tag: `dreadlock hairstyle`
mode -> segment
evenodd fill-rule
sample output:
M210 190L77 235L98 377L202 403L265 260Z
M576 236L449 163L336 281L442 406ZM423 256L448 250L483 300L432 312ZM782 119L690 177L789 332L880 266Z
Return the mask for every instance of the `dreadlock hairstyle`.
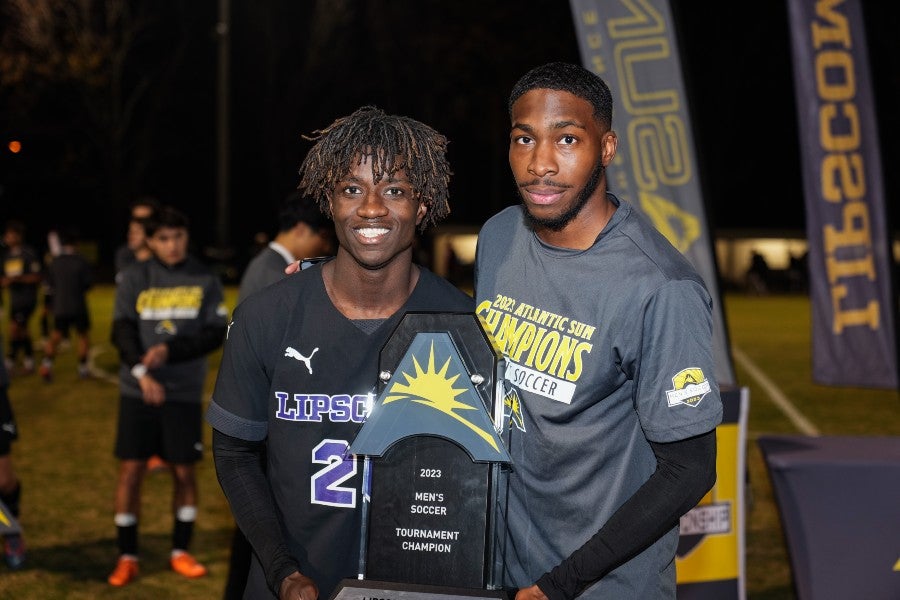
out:
M331 125L303 138L316 141L300 166L301 181L298 188L318 201L320 209L331 218L330 197L339 181L355 166L360 164L367 158L371 161L373 178L376 183L386 176L390 177L400 170L404 170L413 188L428 210L419 227L421 232L450 214L448 184L452 173L445 155L448 142L446 137L424 124L408 117L387 114L375 106L363 106L348 116L337 119Z
M511 91L508 107L511 116L513 104L524 94L535 89L549 89L568 92L589 102L593 107L593 115L598 122L608 128L612 126L612 115L613 103L610 91L606 83L597 75L579 65L561 62L552 62L532 69L520 78Z

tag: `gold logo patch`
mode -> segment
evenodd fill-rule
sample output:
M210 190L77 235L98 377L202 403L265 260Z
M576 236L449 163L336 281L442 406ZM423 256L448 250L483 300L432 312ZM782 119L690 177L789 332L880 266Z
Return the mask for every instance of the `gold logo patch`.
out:
M680 371L672 377L673 389L666 391L667 402L669 407L673 407L679 405L685 405L693 407L697 406L701 401L705 395L711 391L711 386L700 368L693 367L684 369Z

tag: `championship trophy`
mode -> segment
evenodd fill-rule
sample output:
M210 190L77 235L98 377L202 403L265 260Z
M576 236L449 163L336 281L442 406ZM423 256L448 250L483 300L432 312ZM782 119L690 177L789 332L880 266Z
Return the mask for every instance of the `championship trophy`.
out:
M378 397L348 451L364 460L364 483L359 579L343 579L331 600L437 600L506 599L497 570L496 500L504 471L509 468L510 456L498 432L503 421L502 358L473 313L407 313L380 353Z

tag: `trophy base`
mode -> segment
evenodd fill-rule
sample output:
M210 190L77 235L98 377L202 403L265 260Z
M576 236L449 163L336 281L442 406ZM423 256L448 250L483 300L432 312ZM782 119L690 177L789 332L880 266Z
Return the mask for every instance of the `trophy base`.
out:
M481 600L509 600L513 597L505 590L484 590L468 588L460 588L368 580L345 579L340 582L338 587L329 600Z

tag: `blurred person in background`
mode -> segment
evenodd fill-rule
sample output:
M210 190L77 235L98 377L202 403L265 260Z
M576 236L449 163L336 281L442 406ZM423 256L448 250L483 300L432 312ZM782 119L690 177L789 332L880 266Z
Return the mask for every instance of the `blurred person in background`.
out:
M46 278L42 281L41 288L42 301L41 305L39 322L41 338L41 345L44 346L49 339L52 328L51 322L52 316L53 291ZM44 255L44 267L46 271L54 257L58 256L61 250L61 246L59 238L59 234L57 230L53 229L47 233L47 249Z
M126 243L117 248L114 259L116 277L118 281L118 274L131 264L149 259L153 255L146 243L146 236L143 222L154 214L160 207L158 200L149 196L144 196L134 201L131 205L126 239Z
M286 265L300 259L316 257L333 254L334 248L334 225L320 210L316 201L302 196L297 192L293 192L285 199L280 208L277 219L278 230L274 238L250 261L241 278L238 299L238 303L251 294L284 277Z
M126 243L117 248L114 259L116 284L119 282L121 272L127 267L136 262L142 262L151 258L152 254L146 240L145 221L155 214L160 207L159 201L151 196L142 196L132 202L129 209L130 214L126 236ZM147 469L152 472L165 471L169 466L157 455L153 455L148 460Z
M8 291L9 311L9 348L6 360L7 371L12 374L17 357L21 352L23 371L27 374L33 373L35 367L33 341L28 327L30 318L35 311L38 301L38 293L43 277L42 261L38 253L25 242L26 227L21 221L11 220L6 225L3 240L6 246L2 259L2 274L0 284Z
M88 357L90 342L90 321L86 295L93 282L92 269L86 258L79 253L76 245L78 238L74 228L68 227L58 233L60 246L58 253L47 266L46 281L53 294L54 299L51 306L53 325L52 331L44 347L44 354L39 371L42 378L48 382L52 381L54 360L60 343L72 328L76 333L76 349L78 361L77 371L80 378L85 378L89 375L88 364Z
M299 192L293 190L283 202L277 214L277 232L274 238L254 256L243 273L239 287L238 304L252 294L285 277L284 266L297 260L334 254L335 244L333 223L321 211L315 199L302 196ZM228 573L224 596L224 600L237 600L242 599L252 558L252 548L240 528L234 527Z
M175 208L163 207L144 222L147 243L153 254L151 259L133 264L124 270L116 287L112 332L112 340L120 355L120 401L115 452L120 464L115 496L115 519L119 556L117 564L107 581L114 586L125 586L138 575L138 527L141 501L140 490L150 456L159 455L169 464L173 480L172 506L174 514L170 567L187 578L203 577L207 571L188 551L197 515L198 498L195 465L202 457L202 397L207 368L207 355L221 345L225 337L227 315L221 282L212 270L188 253L189 234L187 217Z

